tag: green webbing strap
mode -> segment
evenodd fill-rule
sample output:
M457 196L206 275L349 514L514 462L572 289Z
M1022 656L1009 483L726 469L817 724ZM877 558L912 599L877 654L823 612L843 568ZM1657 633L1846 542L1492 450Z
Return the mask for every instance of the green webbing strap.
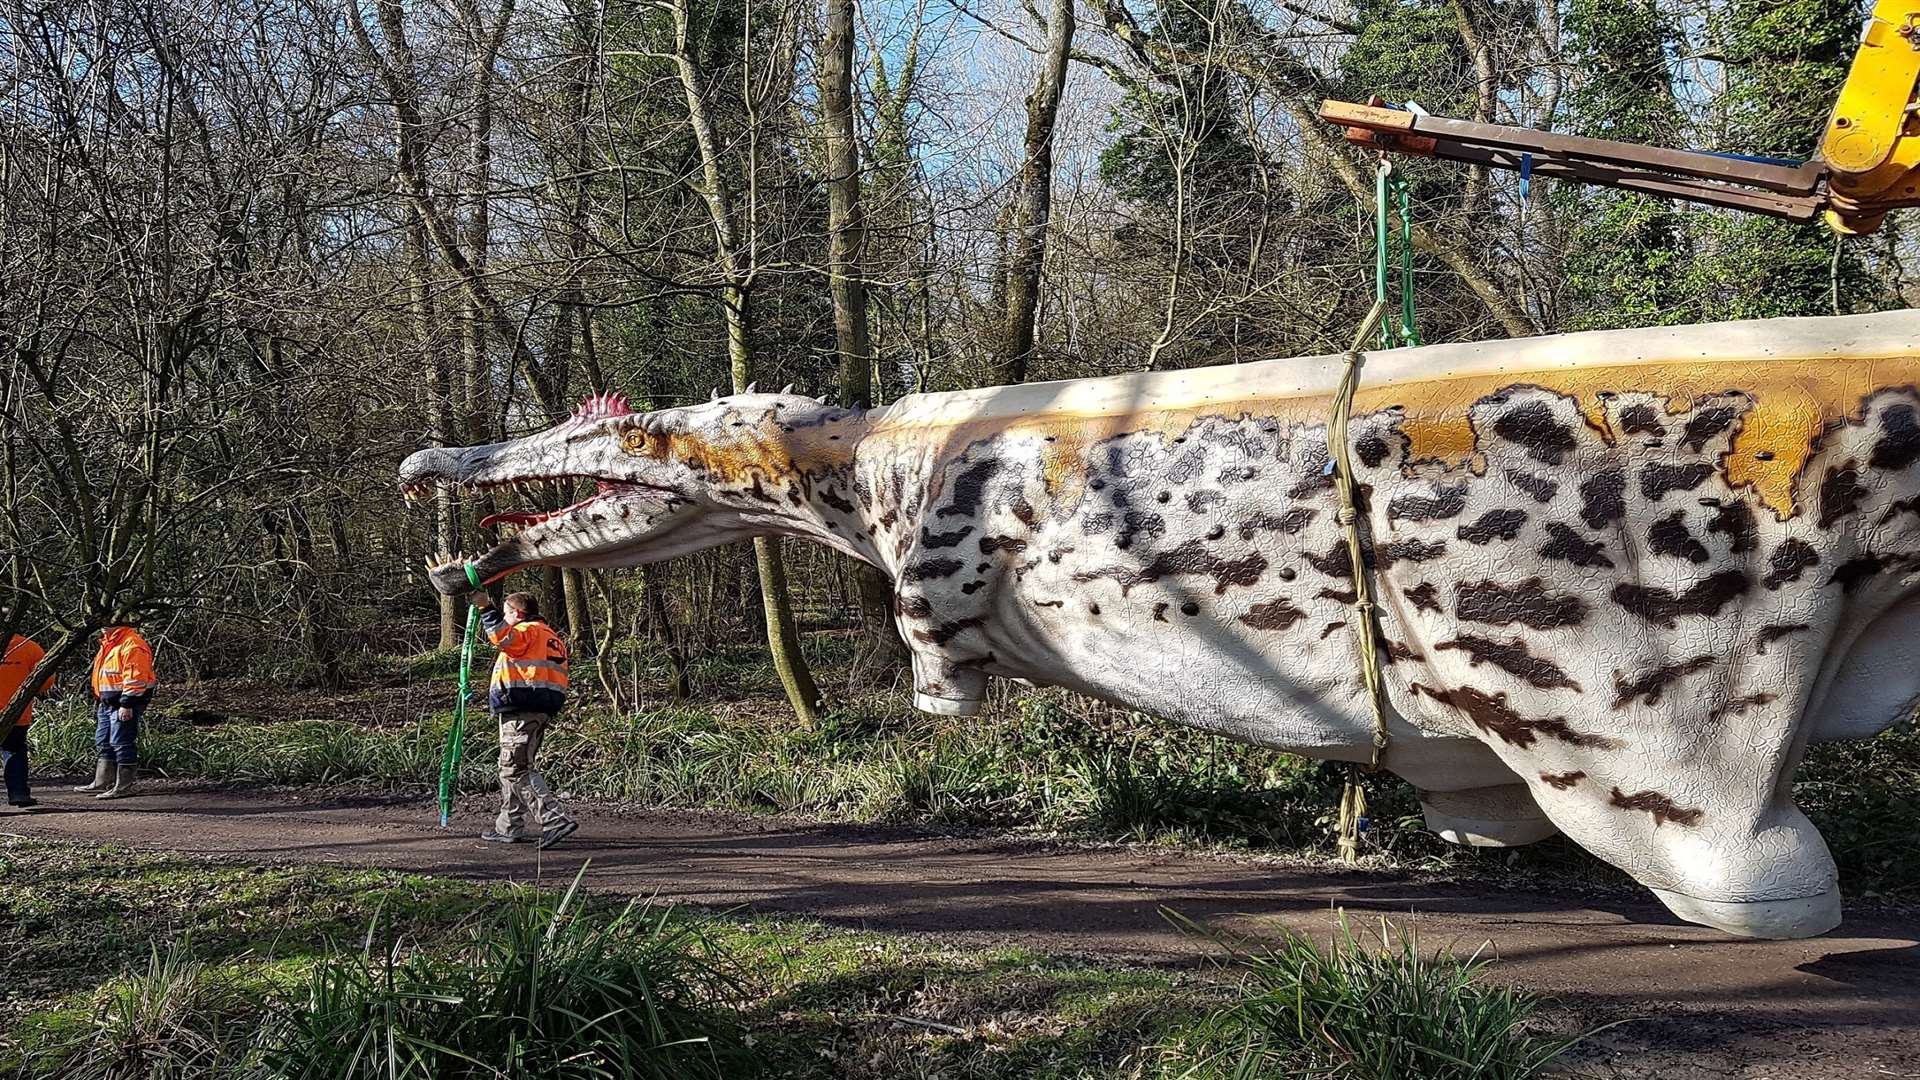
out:
M461 653L458 683L458 693L444 750L439 779L440 824L444 829L450 822L463 750L471 666L478 621L478 608L470 604L467 617ZM471 562L463 565L469 582L476 590L482 585Z
M1354 586L1355 631L1359 649L1362 672L1372 711L1372 746L1366 771L1378 770L1388 739L1384 682L1378 652L1379 635L1369 577L1363 555L1356 485L1353 476L1346 430L1364 359L1359 349L1373 334L1387 311L1387 301L1380 297L1369 311L1345 356L1346 367L1333 403L1327 436L1339 506L1336 517L1345 532ZM1340 854L1347 863L1357 862L1359 825L1366 812L1364 791L1359 782L1358 769L1350 765L1340 807L1338 837Z
M1375 225L1376 253L1376 302L1384 306L1388 304L1389 265L1396 260L1390 257L1390 249L1396 246L1396 237L1390 228L1389 207L1393 208L1400 217L1400 229L1397 238L1397 265L1400 281L1400 309L1398 319L1384 319L1380 326L1380 344L1382 348L1421 345L1415 320L1409 187L1390 161L1383 158L1376 172Z

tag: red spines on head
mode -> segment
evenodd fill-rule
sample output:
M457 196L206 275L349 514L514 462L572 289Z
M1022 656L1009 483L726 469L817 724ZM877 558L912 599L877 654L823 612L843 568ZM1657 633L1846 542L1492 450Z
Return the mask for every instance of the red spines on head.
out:
M626 396L614 391L587 396L573 412L574 419L584 421L598 420L633 414Z

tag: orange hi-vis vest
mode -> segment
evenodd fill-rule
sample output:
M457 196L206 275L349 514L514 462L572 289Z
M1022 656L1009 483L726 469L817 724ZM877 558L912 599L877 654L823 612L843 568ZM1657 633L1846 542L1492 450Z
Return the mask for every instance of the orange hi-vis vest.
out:
M122 626L107 629L95 657L92 670L92 688L96 697L104 701L116 700L120 696L143 698L157 686L151 646L139 632L131 627Z
M488 631L488 638L499 650L491 676L490 696L497 701L506 699L508 691L518 689L555 691L563 695L569 687L567 646L562 638L542 620L528 620Z
M0 710L11 700L13 694L26 682L45 655L42 647L27 637L16 634L12 638L0 663ZM34 716L30 701L18 723L21 728L30 725ZM44 694L53 690L54 680L50 674L34 694Z

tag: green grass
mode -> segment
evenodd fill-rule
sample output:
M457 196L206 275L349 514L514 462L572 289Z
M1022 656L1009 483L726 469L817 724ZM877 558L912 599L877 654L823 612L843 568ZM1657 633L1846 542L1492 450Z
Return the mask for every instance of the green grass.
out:
M769 708L667 706L625 716L599 709L568 713L542 749L542 772L572 796L667 806L799 814L836 819L1044 829L1135 839L1222 843L1300 850L1323 845L1322 818L1339 793L1340 770L1166 723L1078 705L1062 693L1030 695L990 715L963 723L913 713L902 699L878 694L829 711L820 724L808 728ZM193 724L177 708L150 713L141 737L142 764L157 776L273 784L364 784L393 789L421 790L436 779L449 712L379 726L317 719ZM33 733L36 770L74 773L91 767L92 721L79 709L46 708ZM483 717L470 725L460 787L473 793L494 789L495 732Z
M806 920L667 912L572 892L330 867L265 867L38 841L0 838L0 944L10 959L0 987L0 1074L31 1080L56 1077L236 1080L294 1077L773 1077L809 1080L1100 1078L1148 1080L1209 1076L1253 1050L1279 1052L1288 1000L1309 1001L1319 1027L1359 1040L1361 1028L1425 1039L1425 1057L1468 1050L1489 1064L1486 1072L1371 1072L1372 1064L1328 1075L1359 1080L1514 1076L1553 1047L1531 1032L1534 998L1482 985L1477 965L1420 953L1409 938L1381 953L1356 953L1350 941L1323 954L1302 939L1216 967L1146 967L831 928ZM1422 1027L1405 1010L1432 1010L1434 1021Z
M378 922L360 949L327 954L312 966L304 988L282 1000L262 1036L261 1075L292 1080L431 1080L442 1077L533 1076L588 1080L595 1078L721 1078L756 1069L754 1056L739 1036L732 1006L744 996L738 982L704 936L702 924L631 903L605 917L578 911L576 885L554 901L535 890L522 890L450 948L417 948L404 941L376 942Z

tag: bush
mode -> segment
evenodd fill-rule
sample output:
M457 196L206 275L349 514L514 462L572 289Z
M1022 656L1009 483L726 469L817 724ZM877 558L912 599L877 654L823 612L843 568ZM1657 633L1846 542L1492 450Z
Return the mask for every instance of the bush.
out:
M800 813L841 818L1085 831L1140 840L1169 838L1293 847L1321 845L1327 831L1316 822L1338 798L1340 770L1052 691L1038 691L983 716L960 722L913 715L896 695L863 698L829 710L817 727L796 727L789 719L673 705L624 716L592 707L565 714L542 750L542 773L569 795L669 806ZM435 782L449 713L381 726L321 718L194 726L164 710L151 713L142 733L142 763L157 776L277 784L356 783L422 791ZM35 728L36 767L79 773L92 767L92 721L79 710L49 710ZM494 790L493 731L483 716L470 719L460 788L475 793Z
M797 726L783 707L669 705L629 714L591 706L565 714L542 750L542 772L568 795L658 806L788 813L857 821L909 821L1076 832L1141 841L1196 842L1327 853L1345 768L1259 747L1052 690L1035 690L994 702L983 715L957 720L916 715L900 693L874 693L833 706L815 726ZM165 707L150 715L142 735L142 762L158 776L283 784L352 783L423 792L435 783L449 712L395 710L400 722L366 723L343 717L195 725ZM1920 728L1908 721L1872 740L1822 744L1811 748L1796 784L1796 798L1828 839L1848 890L1902 900L1920 893L1920 860L1906 859L1907 836L1920 813ZM1366 779L1372 824L1366 849L1437 870L1486 862L1494 855L1451 847L1425 831L1412 788L1385 773ZM45 706L33 734L37 768L83 774L93 766L93 720L83 701ZM483 715L473 717L459 787L470 794L494 791L494 731ZM1538 847L1523 857L1530 866L1559 870L1595 864L1565 843Z
M1839 865L1843 887L1885 897L1908 899L1920 898L1920 861L1912 857L1912 835L1920 817L1920 724L1910 718L1871 740L1824 743L1811 748L1794 784L1796 801L1820 829Z
M1290 1080L1519 1080L1537 1075L1579 1040L1550 1038L1529 1032L1528 1023L1541 1001L1527 992L1479 983L1485 964L1477 955L1461 960L1445 949L1428 958L1422 954L1415 933L1382 921L1377 948L1357 940L1343 914L1336 934L1323 951L1302 935L1290 935L1278 949L1238 958L1245 973L1245 999L1215 1014L1163 1055L1169 1075L1185 1079L1286 1077Z

